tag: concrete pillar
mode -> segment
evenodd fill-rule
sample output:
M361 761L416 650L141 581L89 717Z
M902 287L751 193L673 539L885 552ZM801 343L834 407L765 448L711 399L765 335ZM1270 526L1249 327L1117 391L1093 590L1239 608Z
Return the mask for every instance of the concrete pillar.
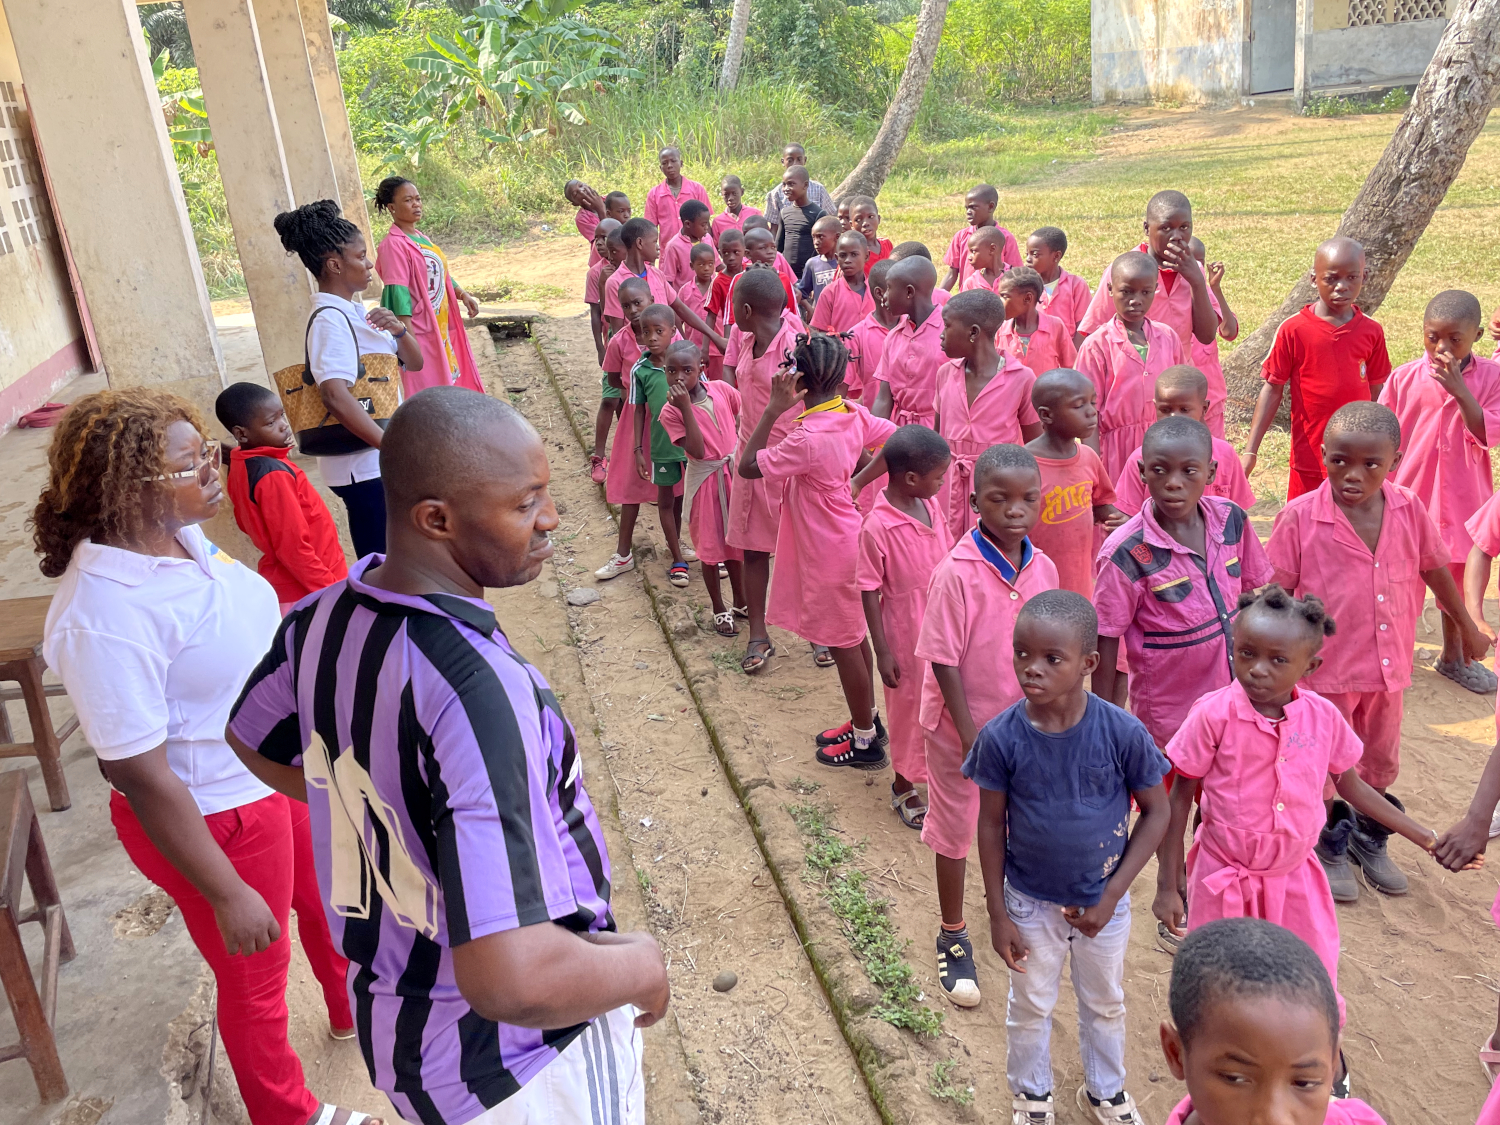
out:
M349 122L337 65L326 0L298 0L306 49L321 112L324 133L330 152L343 213L365 234L371 258L378 238L373 239L357 154ZM365 293L366 298L378 295L373 288Z
M1299 111L1305 107L1309 93L1308 78L1309 71L1307 49L1313 30L1314 0L1296 0L1295 12L1293 93L1295 106Z
M297 205L321 199L340 200L339 191L310 64L297 0L255 0L254 13L288 172Z
M86 19L71 0L6 0L6 12L37 132L51 172L58 219L66 229L111 386L153 385L181 393L203 406L223 388L223 365L214 330L212 311L133 0L103 0L90 4Z
M184 7L213 134L231 222L267 372L301 361L306 320L311 306L312 279L297 257L286 254L272 225L276 214L292 209L294 199L251 0L186 0Z

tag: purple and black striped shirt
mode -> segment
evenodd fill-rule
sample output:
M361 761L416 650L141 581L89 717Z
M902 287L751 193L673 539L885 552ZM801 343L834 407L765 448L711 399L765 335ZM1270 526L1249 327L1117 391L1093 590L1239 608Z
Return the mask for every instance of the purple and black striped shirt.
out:
M381 555L356 563L346 580L304 599L290 612L231 713L230 730L269 760L305 769L319 882L335 943L351 961L350 985L359 1039L373 1084L387 1093L403 1119L423 1125L461 1125L518 1091L582 1031L583 1026L543 1031L490 1022L472 1011L455 985L451 948L487 934L549 921L579 932L612 929L608 855L597 817L581 783L581 764L571 728L543 677L510 647L488 603L449 595L405 596L360 581Z

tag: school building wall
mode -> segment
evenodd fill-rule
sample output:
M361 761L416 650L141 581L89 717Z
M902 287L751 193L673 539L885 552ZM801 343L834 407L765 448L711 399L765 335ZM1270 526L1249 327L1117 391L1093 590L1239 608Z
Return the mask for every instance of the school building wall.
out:
M32 134L18 61L3 8L0 4L0 433L11 426L23 413L48 400L52 392L89 366L82 330Z

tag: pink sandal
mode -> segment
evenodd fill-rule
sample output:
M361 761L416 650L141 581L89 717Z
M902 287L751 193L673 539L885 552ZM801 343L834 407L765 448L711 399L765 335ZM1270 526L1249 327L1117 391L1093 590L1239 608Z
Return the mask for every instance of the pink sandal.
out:
M1493 1038L1487 1039L1478 1052L1479 1060L1490 1084L1493 1085L1500 1076L1500 1049L1495 1048Z

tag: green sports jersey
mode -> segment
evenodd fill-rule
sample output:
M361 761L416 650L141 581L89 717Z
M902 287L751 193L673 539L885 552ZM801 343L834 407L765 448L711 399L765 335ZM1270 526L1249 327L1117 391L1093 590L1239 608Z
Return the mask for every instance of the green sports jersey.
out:
M631 372L631 403L646 407L650 428L650 452L653 463L679 462L687 460L685 451L675 444L659 420L661 410L668 400L669 390L664 369L655 365L648 353L642 356Z

